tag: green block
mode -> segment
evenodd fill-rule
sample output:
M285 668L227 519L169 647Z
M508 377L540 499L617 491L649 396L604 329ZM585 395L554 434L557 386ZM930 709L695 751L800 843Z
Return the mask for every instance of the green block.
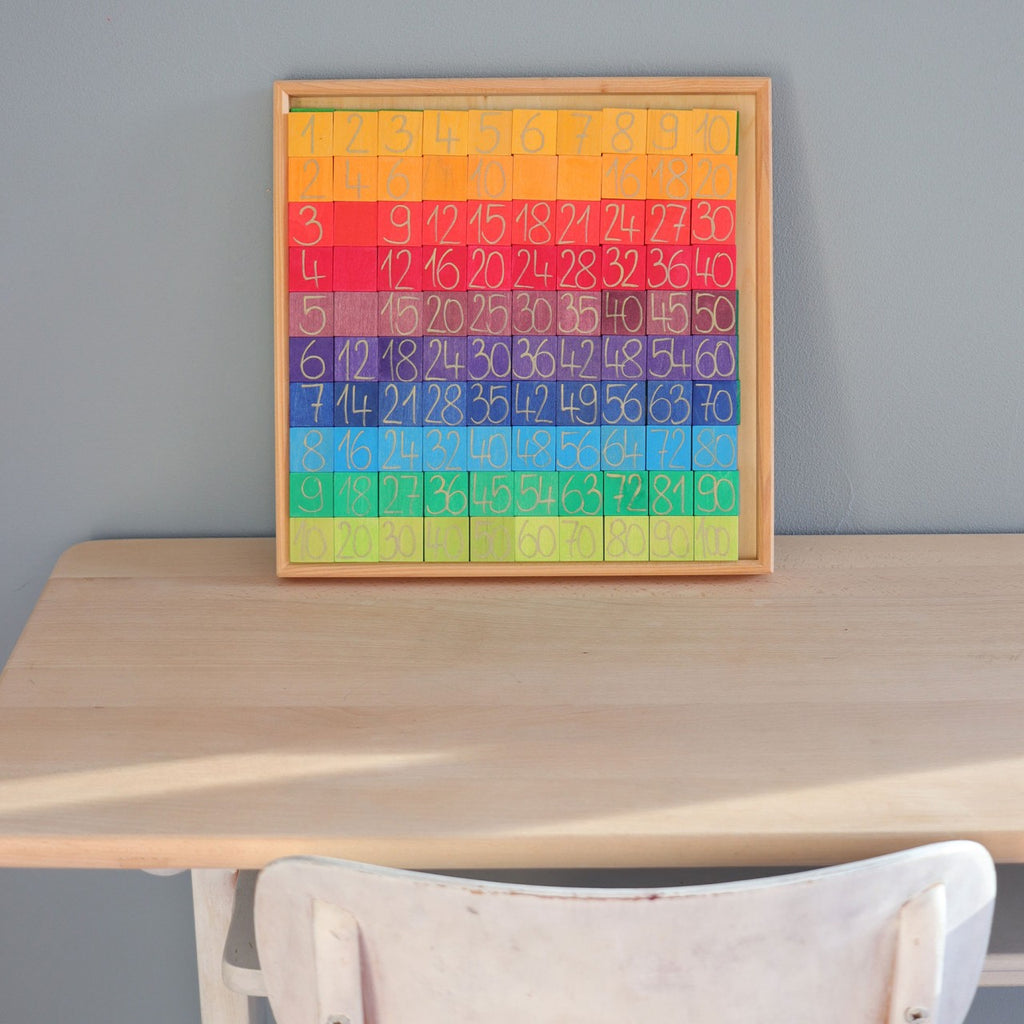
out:
M456 471L430 472L424 474L424 514L428 517L464 517L468 515L469 505L469 488L468 473Z
M602 516L604 507L603 474L599 471L562 471L558 473L559 493L559 514L565 516Z
M492 517L483 516L470 518L470 560L476 562L513 562L515 558L515 519L511 517Z
M553 471L518 471L514 473L515 479L515 516L548 517L558 515L558 474Z
M376 473L339 472L334 474L334 504L336 516L351 518L357 517L364 518L376 517L378 513L378 485Z
M289 478L290 516L305 518L331 518L334 514L334 498L332 484L332 473L291 473Z
M737 471L724 471L714 472L708 471L694 473L694 511L696 515L737 516L739 512L739 475Z
M445 515L433 518L424 518L423 548L425 562L467 562L470 556L469 533L469 517L454 517Z
M649 475L649 491L650 513L652 517L667 516L693 516L693 473L688 471L651 471Z
M470 515L474 517L510 517L514 515L514 491L515 485L514 476L511 471L492 472L488 471L474 472L469 473Z
M604 516L647 516L649 512L649 495L648 472L644 471L621 472L617 471L606 471L604 475Z
M379 513L380 517L407 517L418 518L423 516L423 474L419 472L381 472L379 476Z

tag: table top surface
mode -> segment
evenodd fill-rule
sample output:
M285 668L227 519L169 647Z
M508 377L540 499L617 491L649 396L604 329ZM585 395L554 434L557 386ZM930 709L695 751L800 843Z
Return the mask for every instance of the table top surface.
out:
M977 838L1002 862L1024 862L1024 536L779 537L774 575L717 579L317 581L276 579L272 539L94 541L71 548L60 559L0 680L0 866L257 867L280 855L306 852L414 867L566 867L812 864L847 860L943 838Z

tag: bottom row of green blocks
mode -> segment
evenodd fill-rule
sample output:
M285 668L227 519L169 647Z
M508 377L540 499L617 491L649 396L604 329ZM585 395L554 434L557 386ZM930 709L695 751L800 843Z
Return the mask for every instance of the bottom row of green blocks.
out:
M295 563L496 562L732 561L738 560L738 517L717 515L689 516L630 516L600 517L583 516L367 517L312 518L296 517L290 518L290 557Z

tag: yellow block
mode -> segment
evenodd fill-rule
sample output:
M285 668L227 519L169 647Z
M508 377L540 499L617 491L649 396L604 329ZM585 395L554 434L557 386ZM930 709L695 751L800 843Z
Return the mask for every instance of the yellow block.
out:
M378 148L380 156L420 157L423 153L423 111L380 111L378 115Z
M600 156L559 155L556 189L557 198L576 200L599 200L601 196L602 162Z
M557 154L584 156L600 156L602 136L602 112L598 110L565 109L557 111Z
M672 155L689 155L693 150L693 110L649 109L647 121L647 152L651 154Z
M737 131L738 125L737 110L696 109L693 113L693 153L698 154L735 155L737 151Z
M333 154L343 156L378 156L378 111L354 111L338 110L333 113Z
M513 109L512 114L512 154L553 155L557 154L557 137L558 111L549 109Z
M332 112L292 112L287 115L288 127L288 155L292 157L305 156L328 156L332 154Z
M512 154L512 112L508 110L474 110L468 110L469 139L468 150L470 155L506 156Z
M423 155L466 156L469 151L469 119L467 110L424 110L423 115Z
M378 200L378 160L377 156L349 157L336 156L334 160L334 185L333 196L335 201L369 202Z
M553 155L513 155L513 171L512 194L515 199L554 199L556 195L558 157Z
M425 155L423 159L422 190L422 198L426 200L430 199L463 201L467 199L468 187L468 158L464 156Z
M288 159L288 202L330 202L333 198L333 158L328 157L293 157Z
M646 154L647 142L647 110L638 108L605 108L602 112L602 152L617 154Z

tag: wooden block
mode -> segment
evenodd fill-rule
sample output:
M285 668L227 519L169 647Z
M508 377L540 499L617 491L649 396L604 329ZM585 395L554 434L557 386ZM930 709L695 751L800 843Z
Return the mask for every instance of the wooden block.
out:
M423 334L428 335L446 336L467 335L468 315L468 300L466 292L447 292L434 290L423 292Z
M558 111L551 109L518 108L512 110L512 153L530 155L557 155L557 135Z
M515 558L515 520L511 518L501 518L481 516L470 518L470 560L476 562L513 562Z
M513 159L512 194L514 199L554 200L556 196L558 160L556 155L536 155L514 154Z
M697 516L694 520L694 559L698 561L735 561L739 558L738 543L738 517L718 516Z
M329 336L335 333L334 301L331 292L315 292L311 293L289 293L289 337L308 336Z
M584 336L569 335L557 337L557 357L556 378L560 381L600 381L602 377L601 366L601 349L599 338Z
M473 291L485 291L492 294L496 292L508 295L512 282L512 249L510 245L496 246L470 245L467 251L467 289ZM476 316L483 316L486 322L493 318L495 311L487 309L486 303L471 304L469 330L473 331L473 321ZM510 310L506 312L505 330L508 324Z
M334 157L333 186L333 197L336 202L375 202L378 198L378 158L374 156L350 157Z
M511 376L513 380L522 380L552 381L556 378L557 358L557 344L555 335L514 335L512 344Z
M429 562L468 562L470 557L469 517L463 517L424 518L424 561Z
M423 473L423 514L428 517L441 516L469 516L469 473L462 472Z
M483 201L470 199L467 204L468 220L467 243L495 246L511 244L512 236L513 205L510 200L492 201Z
M380 472L378 479L378 514L382 517L418 518L424 516L424 474L417 472Z
M737 187L737 156L727 156L697 155L692 158L692 195L693 199L735 200Z
M490 156L470 155L468 159L468 198L480 200L503 201L512 200L513 165L511 156Z
M469 473L470 500L470 517L510 517L514 515L514 500L515 478L513 472L483 472Z
M652 244L687 245L691 240L691 201L653 200L649 199L644 202L646 207L645 226L645 243Z
M351 426L374 427L379 426L379 388L377 382L351 381L338 381L334 386L333 422L335 427L347 427Z
M288 203L288 246L333 246L334 230L334 202L322 202L320 203Z
M379 472L396 472L417 473L423 471L423 431L421 427L381 427L379 431Z
M547 246L555 243L555 203L552 197L536 201L520 199L513 200L513 216L511 234L511 244L523 244L533 246Z
M334 529L333 520L328 518L294 517L289 520L289 557L292 562L311 563L334 562Z
M649 518L645 516L622 516L610 517L606 516L604 520L604 561L647 561L649 557Z
M516 335L550 335L555 333L557 302L557 293L553 291L524 290L512 292L511 334Z
M320 290L333 291L333 251L331 247L302 247L294 246L289 248L289 260L288 287L290 292L315 292Z
M598 110L562 109L557 111L557 154L581 156L600 156L602 152L602 112Z
M604 380L600 384L601 406L601 425L613 426L617 425L642 427L646 421L646 381L629 382Z
M467 110L423 110L423 154L451 157L469 155L469 116Z
M578 291L564 290L557 293L557 315L556 326L558 335L596 338L601 332L601 294L600 290L588 291Z
M462 201L426 199L422 202L423 234L424 244L433 245L465 245L467 241L467 203Z
M650 156L647 161L646 170L646 197L651 200L656 199L678 201L689 201L692 197L692 178L693 158L686 156Z
M648 408L652 394L651 388L659 382L672 381L687 381L693 378L693 340L690 336L668 335L648 335L647 366L647 375L649 380L648 395Z
M514 473L514 516L553 516L557 514L558 504L558 474L552 471L540 472L527 471Z
M333 426L334 384L329 382L301 382L289 384L289 426Z
M333 250L333 287L337 292L378 292L377 251L376 246L335 246Z
M396 336L411 337L422 336L424 329L424 308L423 293L406 293L386 291L377 293L377 318L376 329L372 332L380 336Z
M647 424L680 426L689 425L693 420L693 384L690 380L660 381L649 380L647 386L647 399L646 420Z
M337 156L351 156L355 157L370 156L376 157L379 153L378 136L378 112L371 110L336 110L333 114L333 154Z
M334 428L334 454L333 467L335 472L343 472L376 473L379 465L378 449L379 445L379 427L361 428Z
M334 504L334 514L339 517L354 518L376 518L378 514L378 475L374 473L353 473L340 472L333 474Z
M340 202L335 204L334 219L334 245L378 245L378 204L374 202Z
M602 377L603 381L643 381L646 376L647 340L645 335L603 335Z
M423 240L422 223L422 212L423 204L419 202L399 202L381 201L376 204L377 216L377 243L379 247L394 246L420 246Z
M602 156L602 198L637 199L645 199L647 186L647 167L648 159L645 154L626 155L607 153Z
M423 562L423 518L388 517L379 519L379 562Z
M484 382L474 381L469 383L467 405L467 422L470 427L507 427L511 425L511 410L512 406L511 385L509 381L490 381ZM485 466L477 468L492 468Z
M647 304L644 294L639 292L615 289L608 289L601 292L601 333L613 335L640 335L646 333L646 312Z
M385 110L378 113L378 149L380 156L420 157L423 153L423 112L416 110L405 111Z
M467 287L467 250L465 245L428 245L422 246L422 287L428 291L464 292Z
M556 469L554 445L555 433L553 427L512 426L512 439L511 468L515 471L543 471Z
M552 383L534 380L526 381L517 381L512 382L512 401L511 422L512 426L554 426L556 405L555 398L555 388ZM322 385L296 385L318 387Z
M734 425L739 423L740 408L739 393L739 382L735 380L697 381L693 383L693 425Z
M706 470L721 471L737 469L737 426L712 426L693 427L692 452L692 465L694 470Z
M324 203L333 201L334 158L328 156L320 157L289 157L287 175L288 179L287 196L289 202L314 203Z
M672 110L651 108L647 111L647 154L664 155L690 155L693 151L693 110Z
M515 530L515 562L549 562L558 560L559 546L559 529L557 516L518 516L514 518Z
M567 381L556 381L557 406L556 411L556 424L566 427L595 427L600 424L601 404L599 382ZM582 468L600 468L599 463L600 440L598 434L598 458L596 464Z
M646 247L642 245L632 246L602 245L601 277L602 287L607 290L640 290L644 288L646 275Z
M375 290L382 292L396 292L401 291L418 292L422 290L424 278L423 270L424 258L423 247L384 246L375 250L377 260L376 267L376 283Z
M630 200L619 199L601 201L601 218L600 241L603 244L613 244L635 246L642 244L645 238L645 227L646 205L644 200Z
M697 472L694 476L694 510L696 515L738 516L740 510L739 497L739 474L735 470L726 472Z
M686 245L681 246L653 244L646 247L645 286L650 291L669 291L673 292L688 291L692 286L694 258L694 247Z
M378 335L378 296L372 293L359 293L335 292L333 306L334 318L334 335L339 336L353 336L372 337Z
M333 380L332 364L334 341L333 337L318 337L314 338L298 337L289 339L289 381L313 381Z
M611 471L603 473L604 501L604 516L647 516L649 512L649 490L648 473L642 470L638 471L622 472Z
M647 133L648 111L642 108L604 108L602 112L602 152L606 154L645 154L647 149Z
M423 425L423 385L418 382L412 383L391 380L378 382L378 424L383 427L414 427Z
M420 156L414 157L379 157L377 164L377 192L378 200L384 202L419 203L423 197L424 159Z
M333 473L290 473L289 478L289 514L293 517L333 517L334 511Z
M468 339L464 336L433 336L424 338L423 347L423 380L427 382L463 382L467 380L467 363ZM437 422L458 426L458 422L465 423L463 398L463 415L460 421L442 419ZM449 397L446 392L445 401ZM427 394L428 402L431 396Z
M735 245L736 219L736 200L722 200L700 199L693 201L690 222L691 239L693 243L707 243L719 245Z
M543 291L555 288L558 274L558 247L551 245L529 245L515 244L511 247L512 263L512 277L511 284L512 290Z
M702 244L693 246L693 287L697 289L726 291L736 289L737 281L736 245L710 245Z
M666 426L648 425L646 429L646 466L651 471L688 471L691 467L691 426Z
M601 199L602 162L599 156L587 156L559 155L557 164L556 195L559 199L593 201Z
M462 201L467 200L468 190L468 156L424 155L423 160L422 195L424 200L432 199Z
M467 380L472 381L511 381L511 336L471 336L467 338Z
M649 556L651 561L692 561L694 557L694 519L689 516L661 516L657 517L652 515L649 522L650 534Z
M728 154L735 155L738 151L737 147L738 133L738 112L734 110L694 109L693 114L693 154Z
M556 239L558 245L600 245L600 202L593 200L572 200L560 199L556 204Z
M556 470L568 472L600 470L601 439L599 426L573 425L559 425L555 431ZM559 388L575 386L560 383ZM578 385L593 389L594 385Z
M642 426L612 426L602 425L601 430L601 469L607 471L643 470L647 465L645 452L646 446L646 431L654 428L646 428Z
M649 474L649 496L651 516L691 516L693 512L693 473L686 471L667 470L663 471L653 470Z
M287 149L289 157L332 156L332 130L333 116L331 111L294 111L287 114L288 132L288 145Z
M698 336L693 338L694 349L693 360L693 376L695 380L736 380L738 371L737 349L738 341L736 337L722 336Z
M694 290L692 294L691 334L696 335L708 335L731 336L737 334L738 314L738 292L732 291Z
M596 518L560 517L558 521L559 537L558 559L563 562L586 562L601 561L603 557L603 522Z
M378 372L378 380L408 383L422 380L423 339L410 337L383 337L378 340L379 355Z
M446 427L465 427L467 423L467 386L465 382L448 381L440 382L433 381L422 385L423 426ZM465 342L465 338L451 339L438 339L434 338L427 341L452 341Z
M466 432L468 470L473 471L503 471L511 469L511 451L512 447L511 426L470 426Z
M423 470L429 472L440 472L463 471L468 470L468 444L466 428L435 427L423 427Z
M340 563L349 562L374 563L379 561L379 528L377 520L352 517L340 517L334 520L334 560Z
M470 155L501 156L510 155L512 151L512 112L508 110L490 110L472 109L467 112L468 128L468 151Z
M375 336L338 336L333 339L334 343L334 379L338 382L377 382L379 373L379 339Z
M572 471L558 473L559 487L559 514L562 516L594 518L599 520L603 515L603 474L599 471Z

